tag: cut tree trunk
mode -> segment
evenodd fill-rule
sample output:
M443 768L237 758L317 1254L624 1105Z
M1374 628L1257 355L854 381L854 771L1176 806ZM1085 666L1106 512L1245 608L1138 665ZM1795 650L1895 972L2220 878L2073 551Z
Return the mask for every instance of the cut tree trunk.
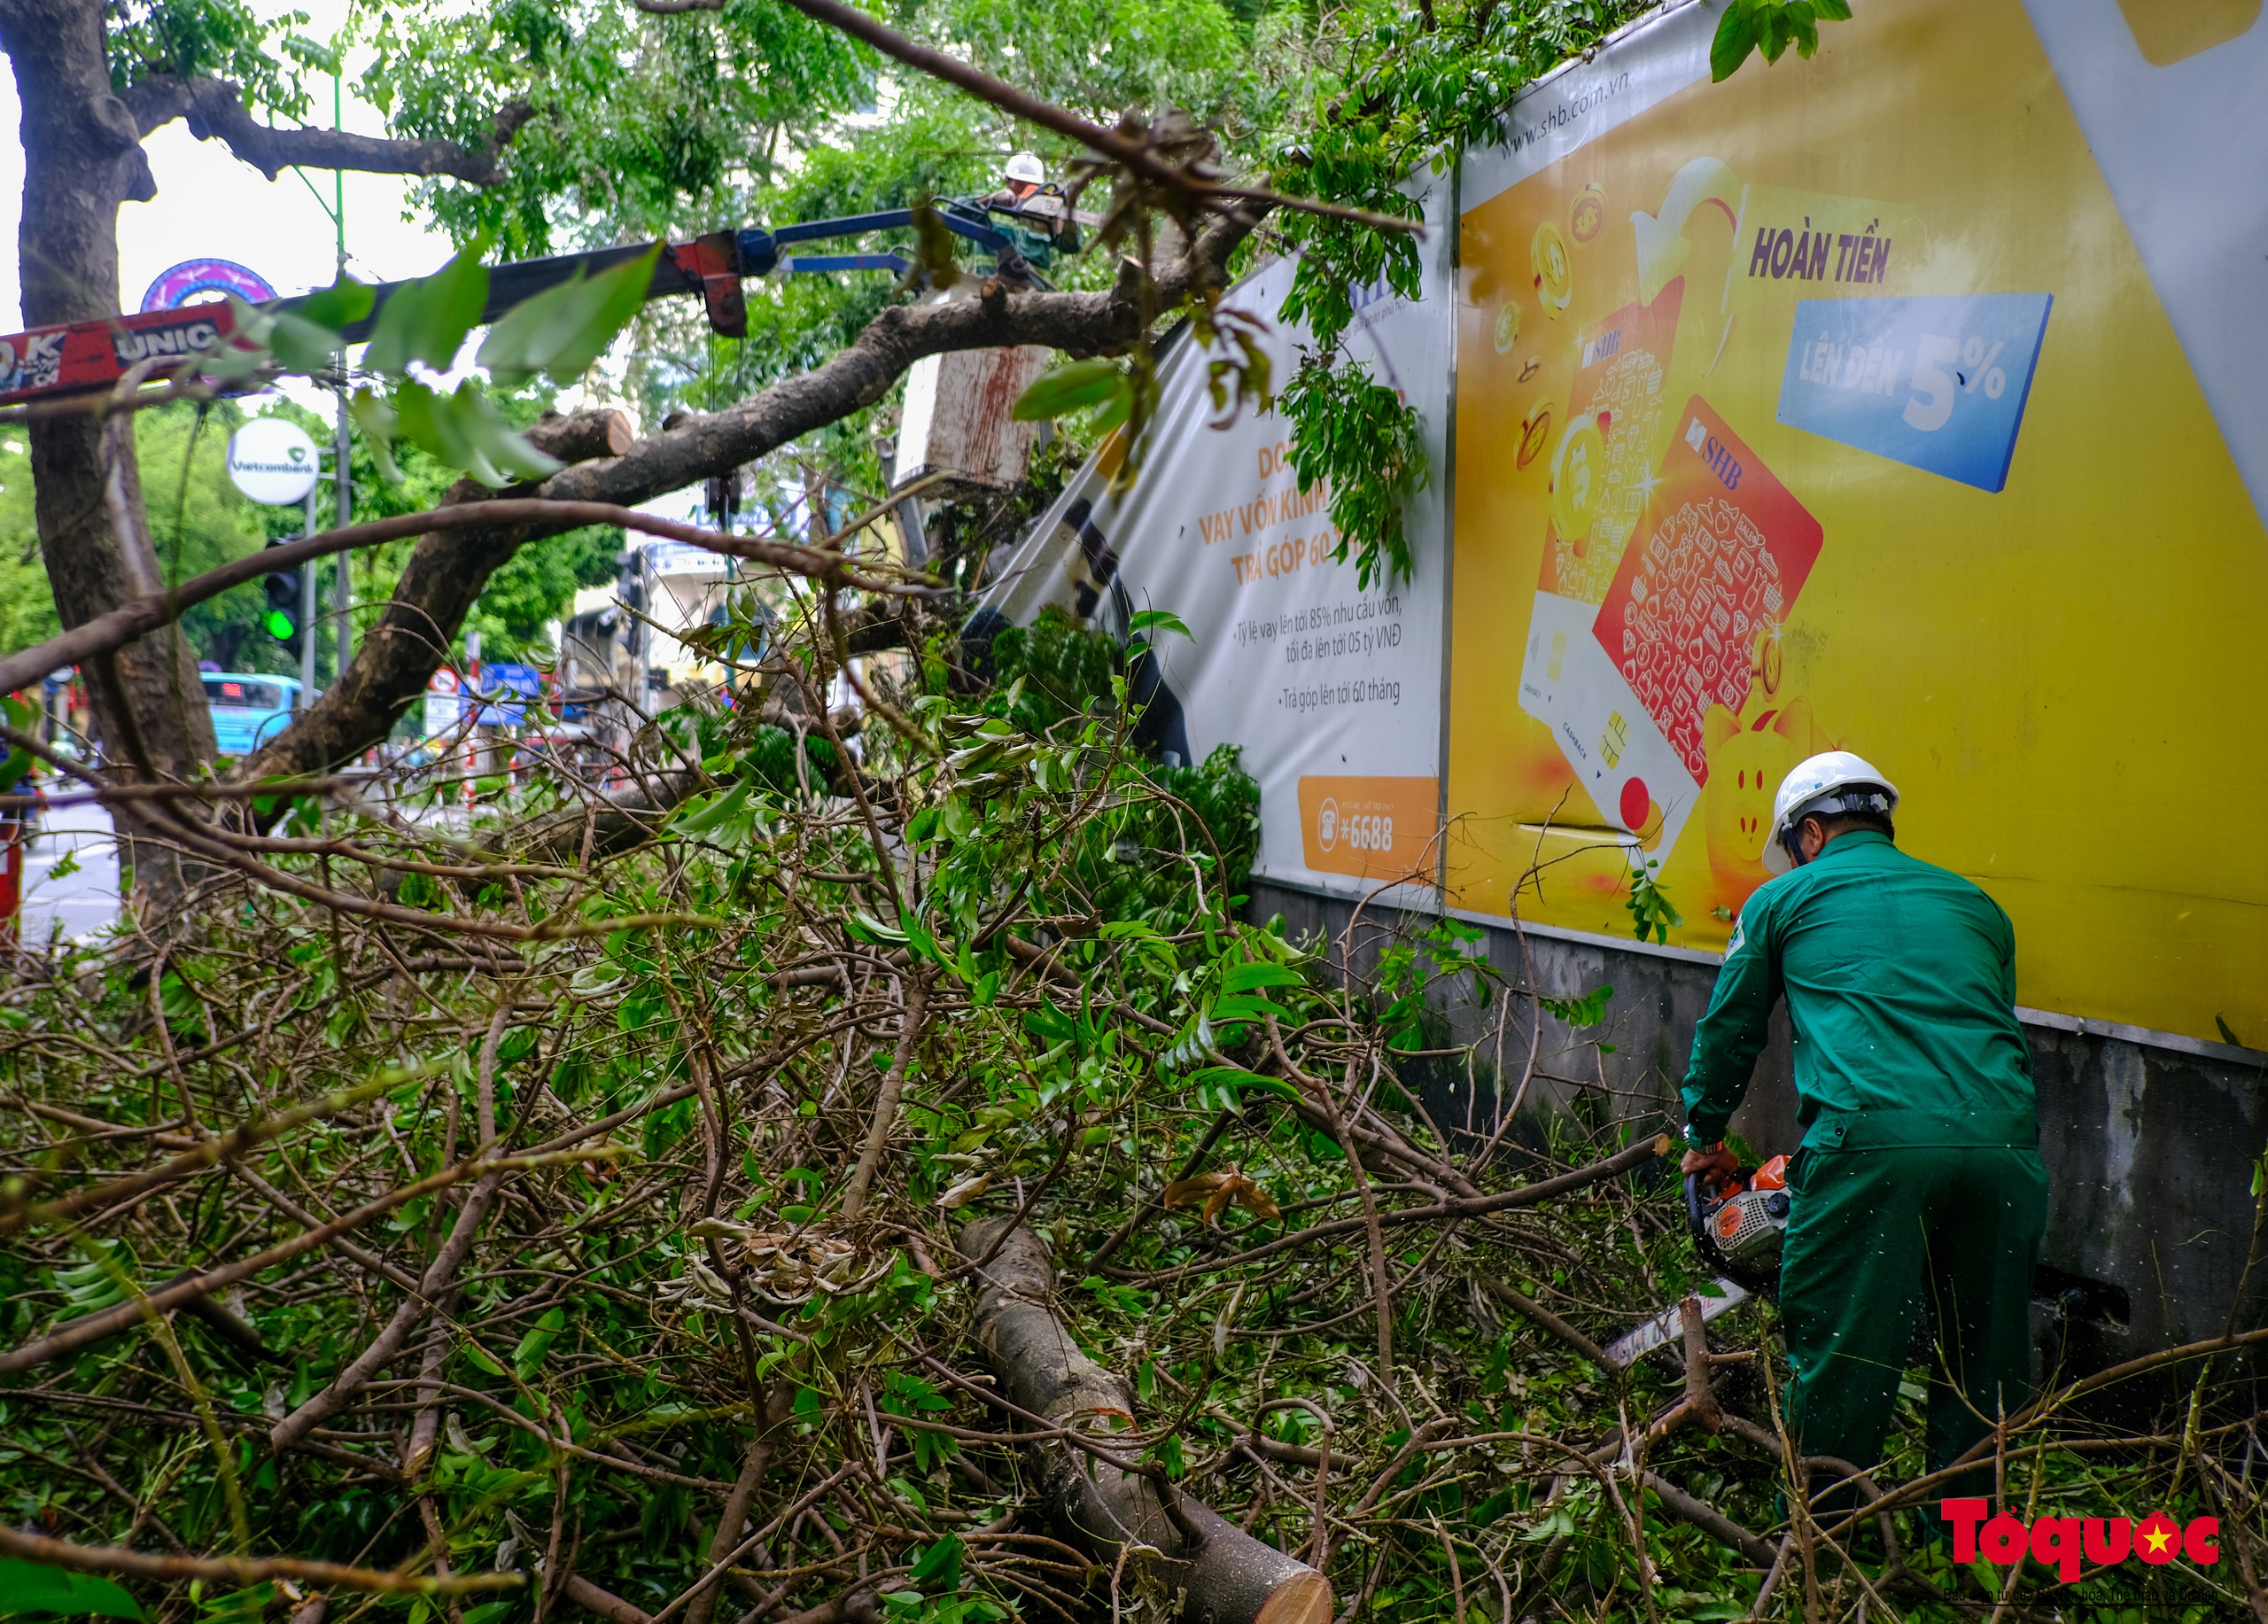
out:
M1178 1521L1161 1499L1161 1486L1151 1478L1118 1468L1068 1442L1050 1441L1030 1449L1036 1480L1053 1514L1103 1563L1116 1568L1129 1545L1139 1552L1125 1562L1127 1581L1187 1596L1182 1616L1194 1624L1325 1624L1332 1613L1332 1589L1322 1573L1241 1531L1188 1496L1176 1495ZM1054 1272L1050 1255L1034 1234L1005 1218L987 1218L967 1226L959 1250L973 1263L998 1251L982 1269L975 1329L1009 1403L1123 1457L1140 1448L1131 1434L1135 1397L1126 1379L1087 1357L1051 1307Z
M0 37L21 93L25 178L19 241L23 320L31 327L109 317L120 312L116 231L120 204L156 193L134 116L112 89L101 0L11 0L0 8ZM29 423L29 458L40 544L61 624L73 628L162 583L146 525L129 416L34 416ZM177 626L163 627L87 674L95 726L110 764L187 780L214 755L214 739L190 645ZM177 897L196 872L168 850L136 839L127 851L137 894L159 908ZM115 814L126 836L149 825L137 808L122 804Z

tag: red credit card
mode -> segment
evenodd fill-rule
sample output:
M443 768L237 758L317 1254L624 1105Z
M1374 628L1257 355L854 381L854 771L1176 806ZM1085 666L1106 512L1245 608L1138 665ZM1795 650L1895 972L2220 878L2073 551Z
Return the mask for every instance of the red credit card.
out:
M1595 635L1697 784L1707 781L1703 718L1717 703L1738 716L1747 700L1764 643L1777 634L1819 554L1824 534L1819 523L1697 394L1682 413L1640 527L1644 541L1627 548L1594 624Z

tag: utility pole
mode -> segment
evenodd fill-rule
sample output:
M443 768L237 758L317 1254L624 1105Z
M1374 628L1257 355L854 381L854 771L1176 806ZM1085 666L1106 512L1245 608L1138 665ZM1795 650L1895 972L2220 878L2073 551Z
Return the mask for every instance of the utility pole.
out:
M338 355L336 380L337 408L334 453L334 526L343 528L353 523L353 492L349 430L348 376L344 352ZM337 623L336 680L345 672L353 657L351 552L342 551L336 555L335 606ZM337 269L340 279L346 275L347 259L344 216L343 170L335 171L334 217L336 228ZM343 130L343 76L334 74L334 127ZM314 573L311 564L307 571L311 580Z
M318 602L317 571L313 559L300 567L300 689L296 703L302 708L312 703L315 688L315 629ZM303 535L317 534L317 493L321 485L319 479L310 484L305 499Z

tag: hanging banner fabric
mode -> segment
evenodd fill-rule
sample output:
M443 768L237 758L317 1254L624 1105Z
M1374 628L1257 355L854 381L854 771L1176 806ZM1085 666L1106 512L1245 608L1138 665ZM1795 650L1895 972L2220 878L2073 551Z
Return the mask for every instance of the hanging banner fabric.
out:
M1629 940L1633 867L1658 885L1670 944L1719 952L1756 887L1775 787L1795 761L1828 747L1859 751L1896 781L1901 845L1977 880L2016 921L2021 1004L2210 1039L2268 1045L2268 761L2250 718L2268 591L2268 29L2256 0L1884 0L1821 30L1820 51L1709 82L1708 47L1722 6L1708 0L1665 12L1520 98L1503 147L1465 154L1461 175L1443 876L1454 906Z
M1209 365L1219 357L1184 334L1161 364L1161 399L1147 459L1130 491L1111 493L1116 443L1083 470L996 575L979 619L1029 624L1050 606L1124 640L1131 616L1147 609L1171 611L1192 635L1152 631L1164 691L1149 695L1151 742L1177 759L1200 762L1223 743L1235 746L1262 789L1262 835L1255 873L1312 889L1361 894L1414 879L1430 892L1438 881L1444 493L1449 360L1449 176L1421 177L1427 219L1423 296L1404 300L1381 286L1359 291L1345 349L1422 413L1432 478L1405 510L1415 564L1410 578L1358 586L1355 563L1337 561L1326 488L1301 491L1288 458L1289 425L1278 413L1246 408L1223 425L1208 392ZM1293 376L1305 333L1278 315L1295 266L1285 259L1256 272L1225 295L1224 307L1262 318L1276 387Z

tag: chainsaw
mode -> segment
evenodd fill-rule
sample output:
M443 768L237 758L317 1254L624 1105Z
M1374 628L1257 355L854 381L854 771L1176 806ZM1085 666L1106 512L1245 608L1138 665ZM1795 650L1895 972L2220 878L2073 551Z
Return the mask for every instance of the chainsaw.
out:
M1683 1186L1688 1222L1701 1267L1716 1277L1714 1289L1699 1294L1701 1317L1709 1322L1755 1295L1776 1296L1790 1204L1785 1155L1775 1155L1758 1169L1736 1169L1729 1176L1711 1169L1686 1175ZM2128 1294L2123 1287L2039 1263L2033 1270L2030 1295L2065 1340L2079 1336L2085 1348L2101 1348L2106 1337L2122 1336L2132 1319ZM1682 1308L1673 1302L1603 1349L1608 1363L1619 1370L1681 1337ZM1914 1357L1926 1360L1933 1331L1927 1306L1915 1321ZM2116 1356L2103 1352L2086 1356L2109 1364Z
M1683 1182L1686 1213L1697 1255L1704 1269L1716 1277L1714 1287L1699 1294L1702 1318L1709 1322L1753 1296L1775 1294L1790 1208L1785 1155L1775 1155L1758 1169L1739 1168L1729 1174L1709 1169L1687 1174ZM1616 1368L1627 1368L1654 1348L1676 1340L1682 1330L1681 1308L1674 1302L1604 1349L1607 1361Z
M1728 1176L1714 1169L1702 1169L1685 1175L1684 1195L1688 1221L1702 1263L1751 1292L1769 1294L1776 1288L1790 1203L1786 1184L1786 1156L1775 1155L1758 1169L1737 1169Z

